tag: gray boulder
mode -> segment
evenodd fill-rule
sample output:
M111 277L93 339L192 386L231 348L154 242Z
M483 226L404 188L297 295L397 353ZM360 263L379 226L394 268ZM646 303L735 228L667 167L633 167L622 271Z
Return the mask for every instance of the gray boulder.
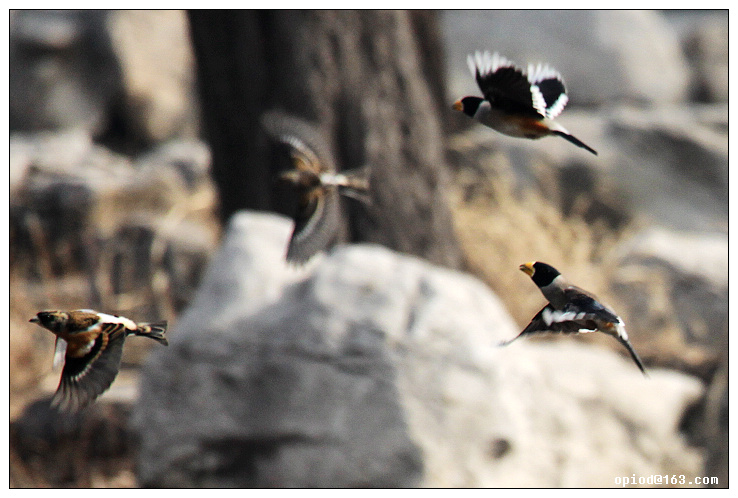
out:
M612 108L609 113L595 116L582 112L571 112L561 117L561 121L580 138L598 150L599 156L594 156L559 138L552 137L534 141L506 137L478 124L452 141L454 157L460 166L477 173L480 182L495 182L498 175L513 173L516 186L536 189L566 216L578 213L589 223L602 219L607 225L618 228L634 218L644 223L684 231L728 231L728 162L727 105L702 106L664 107L644 110L625 106Z
M209 177L210 155L204 143L190 141L171 141L133 160L93 143L88 132L77 130L65 132L46 132L30 134L12 134L10 140L11 197L10 202L11 265L22 274L44 280L63 274L81 274L87 277L90 288L89 307L101 307L119 312L130 312L134 302L144 315L171 316L186 303L199 280L200 272L214 244L218 228L214 218L215 193Z
M279 216L241 212L233 216L220 252L215 255L193 303L170 332L170 347L155 350L142 371L140 396L131 421L139 437L137 476L140 485L181 487L532 486L614 486L619 476L682 473L695 476L702 464L700 453L687 445L678 430L683 411L704 391L699 381L679 373L655 370L646 379L629 361L607 350L570 342L556 345L522 341L503 349L495 345L519 332L496 295L474 278L372 245L340 246L300 268L287 267L283 258L292 222Z
M623 108L613 112L605 131L610 147L611 172L628 200L640 214L656 224L682 230L726 230L728 218L728 138L727 131L713 125L721 114L727 122L727 105L708 108L664 108L647 111Z
M107 11L52 10L11 10L10 21L9 54L10 75L9 80L10 105L9 110L9 124L11 131L30 131L78 128L93 134L101 133L108 124L108 113L115 97L122 88L120 68L115 58L109 34L106 25L109 15Z
M123 105L121 111L130 132L145 143L163 141L178 137L196 138L198 130L198 100L195 87L194 59L190 43L186 12L179 10L118 10L111 12L108 25L110 36L113 41L116 59L121 69L123 88Z
M728 102L729 92L728 79L729 61L728 10L698 10L668 10L663 12L666 18L677 32L684 52L690 64L692 74L691 95L694 100L705 102Z
M612 278L612 291L621 304L630 329L639 340L643 351L655 363L692 373L703 379L707 387L706 395L689 411L682 424L693 443L706 448L705 476L719 477L712 487L728 487L728 451L727 444L729 432L728 400L729 338L729 275L727 270L729 261L728 235L720 233L685 233L656 228L651 228L638 234L617 249L615 257L616 263Z
M176 138L196 138L198 130L197 97L194 82L194 60L189 40L187 20L184 11L129 11L19 10L10 12L9 64L10 122L10 131L32 131L76 128L87 132L96 138L107 139L129 148Z
M616 262L612 280L612 290L622 304L630 327L661 356L661 364L680 365L682 369L699 373L706 380L728 343L729 308L728 303L728 235L720 233L687 233L651 227L619 246L614 258Z

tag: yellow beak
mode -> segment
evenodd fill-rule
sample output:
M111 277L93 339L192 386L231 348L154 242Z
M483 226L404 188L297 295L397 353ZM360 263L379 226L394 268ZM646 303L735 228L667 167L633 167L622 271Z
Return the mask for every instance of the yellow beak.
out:
M519 269L528 275L532 277L535 272L534 266L533 266L535 262L527 262L529 263L521 264L519 268Z
M457 100L452 106L453 110L459 111L463 111L463 104L461 100Z

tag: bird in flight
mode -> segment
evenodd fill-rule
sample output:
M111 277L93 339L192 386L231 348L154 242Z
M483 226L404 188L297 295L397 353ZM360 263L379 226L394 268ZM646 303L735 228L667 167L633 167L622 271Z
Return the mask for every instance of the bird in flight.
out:
M563 110L568 101L565 85L560 74L547 64L529 65L527 72L497 53L477 52L467 58L469 67L484 97L467 96L455 101L453 108L464 113L479 122L503 134L520 138L536 139L555 134L596 155L596 151L572 135L562 126L554 120Z
M54 367L63 366L60 383L52 399L52 405L63 411L76 412L86 407L109 388L119 371L124 342L127 336L134 335L148 337L165 345L169 344L165 336L167 322L147 323L136 323L127 318L86 309L70 311L41 311L29 321L47 329L56 335L56 349L54 359Z
M633 360L645 376L646 371L641 360L630 343L623 321L609 308L597 300L593 295L582 289L568 283L558 270L545 263L539 262L531 262L520 265L520 270L527 274L539 288L549 303L541 309L518 336L500 345L506 345L525 335L548 332L563 333L586 333L598 331L612 336L626 348Z
M369 195L369 173L366 167L338 173L330 148L313 124L279 111L268 111L262 118L263 127L273 139L287 146L294 167L281 173L279 179L293 186L298 195L298 208L294 216L294 228L289 241L286 256L288 263L303 264L318 252L327 249L335 240L340 223L340 195L351 197L368 204L370 200Z

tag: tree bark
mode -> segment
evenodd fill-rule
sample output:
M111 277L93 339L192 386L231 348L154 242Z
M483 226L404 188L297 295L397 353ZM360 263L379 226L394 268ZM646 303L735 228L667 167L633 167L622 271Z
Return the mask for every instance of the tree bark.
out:
M213 154L213 174L219 189L223 222L239 209L271 210L290 215L295 204L272 181L279 167L265 134L259 127L260 114L269 109L280 109L313 122L331 146L340 170L371 165L372 205L368 208L346 201L346 228L343 239L380 243L392 249L423 257L433 262L455 268L463 264L445 194L447 182L443 117L446 113L439 35L435 13L416 11L341 11L195 11L188 13L197 62L204 126Z

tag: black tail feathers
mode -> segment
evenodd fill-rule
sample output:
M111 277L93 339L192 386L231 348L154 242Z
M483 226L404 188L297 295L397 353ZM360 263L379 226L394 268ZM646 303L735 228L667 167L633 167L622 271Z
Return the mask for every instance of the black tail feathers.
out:
M163 321L159 322L138 324L138 329L135 334L141 336L149 337L164 345L168 345L168 341L165 336L167 325L167 321Z
M595 155L599 154L593 149L572 135L559 131L553 131L553 133L565 139L581 148L585 149Z
M616 338L628 351L631 357L643 374L644 376L648 377L648 374L639 356L634 349L628 340L618 336Z

